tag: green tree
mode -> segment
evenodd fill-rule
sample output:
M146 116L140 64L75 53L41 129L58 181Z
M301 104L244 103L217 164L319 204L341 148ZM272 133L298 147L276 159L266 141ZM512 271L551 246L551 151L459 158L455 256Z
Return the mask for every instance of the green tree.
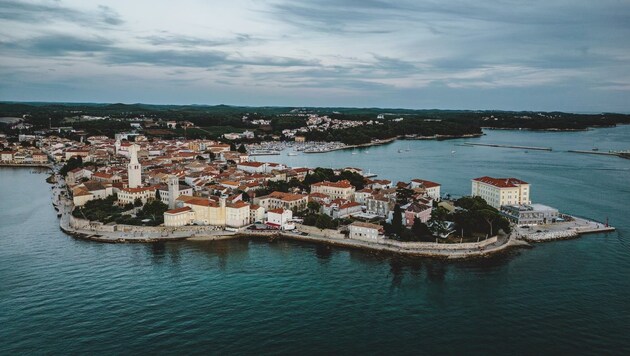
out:
M317 201L309 201L307 205L308 210L312 213L319 213L321 206Z
M424 240L428 240L429 241L433 239L433 237L431 231L428 226L424 223L422 223L420 219L416 217L412 226L411 231L416 238L416 239L421 241Z
M238 148L238 152L243 153L247 153L247 150L244 144L241 144Z
M141 200L140 198L136 198L134 201L134 207L139 207L143 205Z
M392 230L395 234L399 234L401 233L403 228L402 217L402 210L399 204L396 204L393 211L392 224Z
M322 229L329 229L334 227L334 225L331 217L325 214L319 214L317 217L315 224L316 227Z

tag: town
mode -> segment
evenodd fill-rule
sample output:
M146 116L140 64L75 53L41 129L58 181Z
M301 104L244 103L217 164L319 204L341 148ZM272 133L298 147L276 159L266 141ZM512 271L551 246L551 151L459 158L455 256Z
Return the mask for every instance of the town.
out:
M386 249L419 253L427 249L436 255L436 250L458 251L460 257L518 244L517 239L535 241L572 237L581 233L613 229L607 225L562 214L557 209L530 201L531 185L517 178L471 177L471 195L457 198L442 193L440 183L420 178L404 182L368 178L361 168L349 167L335 169L316 167L289 167L278 163L255 161L245 147L215 140L191 139L150 139L142 135L117 134L115 138L93 135L79 142L52 135L35 139L22 137L19 142L2 141L3 149L0 159L4 165L46 165L51 161L56 173L49 179L56 184L52 199L62 218L62 227L69 232L106 241L148 241L196 236L218 237L249 235L273 236L280 234L300 239L359 247L379 246Z

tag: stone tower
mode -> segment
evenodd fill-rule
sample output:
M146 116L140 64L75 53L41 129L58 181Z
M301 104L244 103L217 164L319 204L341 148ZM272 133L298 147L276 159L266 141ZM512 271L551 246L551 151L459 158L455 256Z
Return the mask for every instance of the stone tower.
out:
M137 154L139 149L139 145L134 144L129 147L130 158L130 162L128 165L128 183L129 188L136 188L142 186L141 171L141 165L139 164Z
M176 204L176 199L180 196L179 189L179 180L177 176L175 175L171 175L168 179L168 193L169 191L168 200L168 205L169 209L174 209Z

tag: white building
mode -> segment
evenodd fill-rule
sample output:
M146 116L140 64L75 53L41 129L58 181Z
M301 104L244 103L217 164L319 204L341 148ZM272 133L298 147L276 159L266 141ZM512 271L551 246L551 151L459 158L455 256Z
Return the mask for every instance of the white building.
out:
M437 183L431 181L419 179L413 179L410 185L411 189L420 188L425 189L426 195L437 201L441 200L440 199L441 193L441 185Z
M496 178L486 176L472 179L472 196L479 196L485 200L488 204L497 209L504 205L524 205L531 204L530 197L530 184L521 180L514 178Z
M348 226L349 230L349 238L374 242L378 240L378 238L383 236L382 235L383 230L382 226L370 223L356 221Z
M183 207L169 210L164 213L164 226L173 227L184 226L192 223L194 218L194 213L190 207L186 206L187 207Z
M319 193L324 194L328 196L332 199L338 199L353 200L354 198L355 189L348 180L344 180L337 182L331 182L327 181L311 184L311 193Z
M292 224L292 211L287 209L280 208L278 209L271 210L267 212L267 219L266 224L278 229L283 230L291 230L296 227Z

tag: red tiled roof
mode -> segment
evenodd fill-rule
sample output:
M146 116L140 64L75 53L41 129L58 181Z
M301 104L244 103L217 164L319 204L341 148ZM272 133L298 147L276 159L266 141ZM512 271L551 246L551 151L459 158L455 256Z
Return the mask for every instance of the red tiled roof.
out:
M485 176L484 177L476 178L472 180L480 182L487 184L500 188L513 188L519 185L524 184L529 184L523 181L516 178L496 178Z
M178 208L166 211L165 213L170 214L176 214L189 211L193 210L189 207L180 207L182 208Z
M440 184L431 181L419 179L414 179L411 181L422 184L425 188L431 188L441 186Z
M344 180L337 182L333 182L325 181L317 183L312 184L311 186L326 186L338 188L348 188L352 187L352 186L348 180Z

